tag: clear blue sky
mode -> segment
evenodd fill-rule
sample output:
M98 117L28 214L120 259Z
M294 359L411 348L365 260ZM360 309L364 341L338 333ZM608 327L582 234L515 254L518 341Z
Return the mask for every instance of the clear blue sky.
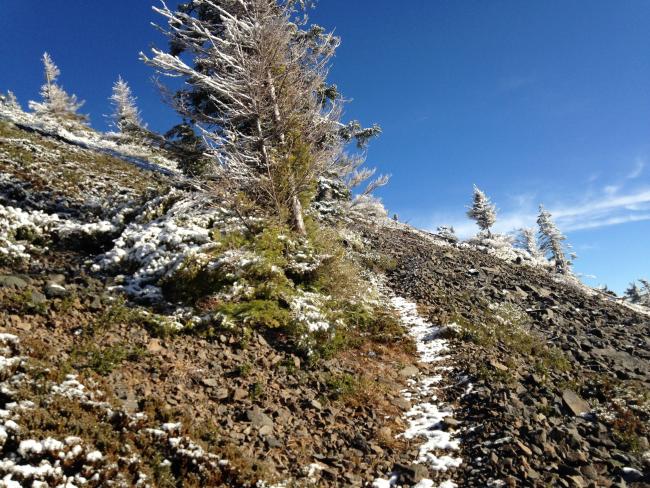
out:
M391 184L380 192L388 209L424 229L452 223L464 236L475 231L463 215L474 182L484 189L502 210L499 231L532 224L537 204L542 201L553 212L580 256L576 270L595 277L589 284L606 283L620 292L632 278L650 275L650 2L644 0L609 1L431 0L399 2L384 0L322 0L312 18L344 38L330 77L351 100L345 117L382 125L385 133L371 145L368 162L393 175ZM152 71L138 61L138 51L166 43L148 23L156 18L149 0L116 0L95 3L84 0L3 0L0 22L0 90L12 89L23 104L36 96L41 82L39 56L48 49L62 70L61 84L84 99L95 126L102 129L112 82L120 73L131 83L149 126L162 131L173 124L173 114L164 106L151 82Z

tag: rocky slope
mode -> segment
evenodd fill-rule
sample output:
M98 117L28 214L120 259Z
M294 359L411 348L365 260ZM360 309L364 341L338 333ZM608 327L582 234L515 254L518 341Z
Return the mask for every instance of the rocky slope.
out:
M0 120L0 295L1 390L0 407L0 486L419 486L646 486L649 480L648 411L650 372L650 318L575 282L555 279L547 269L527 264L517 253L498 257L468 245L457 245L386 219L357 216L336 230L368 281L369 302L384 309L385 319L347 337L335 337L329 350L316 357L305 352L313 343L297 345L284 331L270 328L247 329L220 321L210 311L250 288L261 258L251 246L240 252L222 239L242 222L216 195L209 202L193 191L193 185L174 172L172 163L155 155L142 165L144 151L86 144L42 130L30 131ZM191 301L177 290L179 277L185 276L188 259L222 256L215 262L237 278L228 291L203 301ZM312 291L295 296L288 310L317 338L325 321L323 297ZM312 250L296 245L287 267L297 274L315 265Z
M647 486L650 458L648 449L650 373L650 316L630 309L611 297L566 280L559 280L545 271L452 245L444 246L422 233L405 227L368 233L377 249L396 260L396 266L388 274L390 286L417 301L435 322L459 324L450 333L456 370L462 380L449 396L459 403L453 426L460 428L464 456L468 461L456 476L467 486L624 486ZM467 380L473 383L470 394L458 396Z

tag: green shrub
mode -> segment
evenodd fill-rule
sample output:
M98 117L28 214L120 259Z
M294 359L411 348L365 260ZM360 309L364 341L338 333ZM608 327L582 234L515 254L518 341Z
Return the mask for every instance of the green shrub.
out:
M117 344L101 348L96 345L88 344L72 351L71 358L76 367L80 369L89 369L100 375L105 376L109 374L126 360L133 361L139 360L145 353L144 349L137 347L130 347L123 344Z
M256 328L273 329L288 327L292 320L291 314L287 307L282 307L278 301L257 299L252 301L236 303L227 303L218 308L218 311L241 322L242 324Z

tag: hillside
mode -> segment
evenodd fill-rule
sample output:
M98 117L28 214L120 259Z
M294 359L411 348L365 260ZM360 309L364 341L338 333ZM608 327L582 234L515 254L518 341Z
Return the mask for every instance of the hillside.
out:
M239 288L284 285L278 267L296 284L318 266L318 251L294 242L279 258L274 244L288 239L263 229L252 243L233 234L243 224L253 226L259 215L240 216L216 187L208 198L181 175L113 149L109 151L5 121L0 123L0 316L2 348L2 486L198 486L649 486L650 316L597 291L516 258L498 257L467 244L453 244L370 211L354 213L333 228L322 212L321 239L340 240L347 265L327 268L331 285L291 288L286 309L268 308L270 301L258 300L259 309L240 309ZM365 298L336 317L325 290L354 290L361 285ZM287 315L299 332L274 326ZM231 289L213 281L220 276L234 276ZM345 267L356 266L364 280L360 285ZM331 320L347 323L326 335ZM227 291L206 295L206 284ZM215 276L207 272L216 267L227 273ZM207 255L212 268L199 265Z

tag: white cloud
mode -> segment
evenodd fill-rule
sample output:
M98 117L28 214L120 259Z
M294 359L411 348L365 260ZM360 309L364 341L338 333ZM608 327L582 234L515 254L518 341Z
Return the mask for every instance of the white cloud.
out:
M627 179L635 179L641 176L646 166L646 163L644 159L639 158L635 161L635 165L632 171L627 175Z
M617 216L601 219L596 219L592 221L588 221L581 223L576 223L572 226L570 226L565 230L572 231L583 230L599 228L614 225L625 224L625 223L645 221L650 220L650 212L645 214Z
M600 193L583 196L573 202L560 201L550 202L544 202L561 229L567 232L594 229L609 226L650 220L650 188L624 189L622 185L610 185L603 188ZM499 213L497 222L494 227L494 231L502 233L514 232L523 227L532 227L536 225L537 211L537 205L525 195L514 197L516 204L511 208L506 208ZM439 225L453 225L458 235L462 238L466 238L476 233L478 229L474 223L465 217L455 212L455 214L438 214L431 220L433 229Z

